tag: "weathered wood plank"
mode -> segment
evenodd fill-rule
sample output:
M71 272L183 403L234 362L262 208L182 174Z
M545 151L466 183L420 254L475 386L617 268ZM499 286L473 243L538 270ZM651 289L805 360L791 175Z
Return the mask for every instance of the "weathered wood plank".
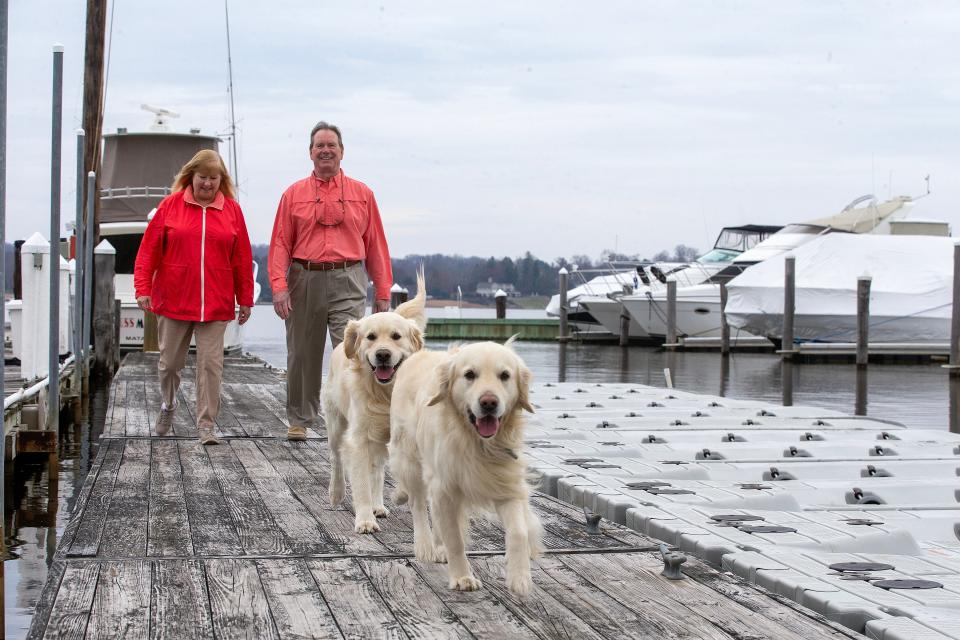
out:
M286 411L284 402L277 398L277 394L283 394L285 398L285 393L279 387L276 394L270 392L267 387L272 386L262 382L248 385L248 390L251 396L259 400L263 406L269 410L284 426L284 429L289 426L286 416ZM271 385L273 386L280 387L280 385Z
M242 555L244 553L230 509L207 453L207 449L196 441L179 441L177 445L181 467L185 503L187 510L191 539L195 553L206 556Z
M197 560L165 560L153 562L153 570L151 608L152 613L151 638L158 640L166 638L209 638L213 636L213 629L203 565Z
M178 405L173 417L172 428L172 433L179 437L197 437L198 434L194 417L195 413L195 398L187 398L182 387L177 390Z
M236 440L230 444L253 486L259 494L274 520L286 536L291 551L297 554L313 555L336 552L338 549L324 527L313 516L295 496L282 477L258 448L257 443L249 440Z
M262 587L255 563L251 560L225 559L204 561L212 619L212 626L216 637L229 638L248 638L252 640L266 640L280 637L271 615L268 601Z
M27 640L36 640L42 637L51 615L53 605L56 599L67 564L64 560L56 560L49 566L46 581L38 599L27 635Z
M301 459L294 455L294 451L304 449L304 447L283 441L262 441L258 443L261 452L284 480L294 495L326 531L332 548L347 554L385 553L391 550L375 536L354 534L353 529L354 515L342 508L334 509L329 504L326 479L319 468L302 464ZM309 460L316 461L315 457Z
M126 562L105 562L100 564L100 571L95 596L85 638L111 640L118 638L147 638L150 624L151 567L147 561L128 561Z
M283 531L277 524L256 488L247 475L245 470L230 446L218 445L205 448L221 487L240 541L245 551L250 554L263 555L285 555L290 553L290 545Z
M376 590L386 599L389 608L399 622L408 637L429 639L438 638L471 638L472 636L465 626L458 620L451 610L434 592L411 565L410 560L400 559L385 559L381 560L361 559L360 564Z
M123 440L106 440L101 446L98 459L102 457L101 469L96 477L88 499L83 509L74 513L74 519L79 519L79 524L68 551L67 556L94 556L98 552L108 510L113 497L113 487L116 481L117 471L121 463L124 444Z
M505 558L502 556L469 558L476 576L483 582L483 589L496 598L528 628L542 638L562 640L574 640L602 637L585 622L535 584L530 596L525 598L517 598L507 591L505 580Z
M104 428L103 433L104 437L109 437L115 435L122 435L122 426L123 420L116 421L113 417L117 406L123 408L125 398L117 396L125 393L125 383L119 380L110 386L108 404L105 411L104 418ZM114 431L118 426L118 421L121 429L119 433Z
M95 457L84 481L70 515L70 520L66 527L58 545L55 555L59 559L66 555L72 546L83 519L83 514L88 504L92 491L100 477L104 467L104 463L109 445L109 441L104 441L99 452Z
M226 409L238 423L238 427L242 435L253 437L286 437L287 424L276 416L271 409L262 402L259 397L251 393L251 384L223 384L221 391L223 398L223 407L221 411L221 417Z
M128 380L126 387L126 417L124 434L128 437L149 436L152 428L147 410L145 380L141 378Z
M466 592L453 590L448 587L447 566L443 564L413 562L412 565L424 580L456 617L476 638L540 638L519 619L500 601L492 596L489 590Z
M256 564L260 577L280 638L285 640L304 639L342 638L331 611L325 602L309 569L303 559L291 559L287 560L257 560Z
M43 636L44 639L79 639L84 637L89 619L99 573L99 563L66 566Z
M612 525L609 521L601 521L601 534L590 534L586 528L586 520L582 509L540 493L532 495L531 504L540 517L545 529L545 547L550 548L615 548L627 546L640 547L657 546L652 540L625 527ZM563 546L553 547L547 543L546 533L564 541Z
M158 439L152 442L150 477L150 485L147 556L186 556L193 555L193 546L184 489L182 469L179 457L178 443L174 440Z
M666 628L663 637L693 637L716 638L773 637L790 640L830 637L812 625L803 633L795 633L759 615L740 605L718 597L708 588L692 579L673 581L658 576L662 564L650 553L625 553L621 554L595 554L562 556L560 560L591 583L630 609L640 605L639 614L656 620Z
M116 482L113 488L113 496L107 514L99 555L110 557L143 557L146 551L148 518L151 445L150 440L126 440L121 464L116 475Z
M307 564L327 602L343 635L349 638L402 638L406 637L399 623L391 612L382 598L354 559L337 559L335 560L308 560Z

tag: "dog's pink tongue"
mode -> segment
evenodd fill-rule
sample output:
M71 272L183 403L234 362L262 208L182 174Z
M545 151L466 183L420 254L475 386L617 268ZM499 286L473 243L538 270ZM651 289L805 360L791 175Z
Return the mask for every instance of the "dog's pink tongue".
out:
M496 434L500 422L498 418L489 414L488 416L484 416L476 418L476 427L479 434L484 437L490 437Z
M378 380L383 381L388 381L393 376L394 372L394 367L388 366L377 366L375 370L375 374Z

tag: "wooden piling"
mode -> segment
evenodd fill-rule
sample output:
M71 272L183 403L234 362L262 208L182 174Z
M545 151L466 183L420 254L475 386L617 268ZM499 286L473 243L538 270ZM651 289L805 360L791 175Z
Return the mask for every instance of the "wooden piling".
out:
M868 275L858 276L857 285L857 340L856 363L858 367L867 367L869 356L868 350L869 332L869 313L870 293L872 278Z
M629 339L630 317L629 313L625 307L621 303L620 314L620 322L619 326L620 330L619 339L619 346L624 347L629 346Z
M113 355L112 368L111 372L115 372L119 369L121 357L120 356L120 329L122 322L122 305L119 299L114 300L113 346L112 351Z
M568 278L568 273L565 268L561 268L558 273L559 281L559 297L560 327L558 339L562 342L570 340L568 322L568 302L567 298Z
M676 306L676 280L670 277L667 281L667 334L665 348L672 350L677 346Z
M142 350L145 352L159 352L158 333L158 323L156 315L152 312L144 311L144 323L143 346Z
M795 304L795 279L796 259L794 255L789 254L785 256L784 283L783 333L780 352L783 359L788 360L792 359L794 354L794 326Z
M728 292L725 283L720 283L720 290L721 316L721 355L728 358L730 351L730 330L725 313L728 297Z
M115 340L115 294L114 279L116 251L108 241L104 240L94 250L94 273L96 278L95 287L93 323L94 333L94 371L102 375L110 373L114 362Z
M506 308L507 294L502 289L498 289L495 295L496 317L499 320L504 320L506 317Z

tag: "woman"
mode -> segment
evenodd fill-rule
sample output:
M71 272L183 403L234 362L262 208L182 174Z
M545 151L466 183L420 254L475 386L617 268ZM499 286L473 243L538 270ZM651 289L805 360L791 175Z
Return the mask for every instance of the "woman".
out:
M213 432L219 408L223 360L223 339L227 323L235 317L235 303L239 304L239 324L244 324L250 316L253 292L252 253L242 211L235 198L232 182L221 157L213 150L201 150L182 167L172 186L173 193L161 202L145 233L136 259L134 279L137 302L141 309L157 313L160 357L158 364L162 403L155 427L157 435L168 434L177 404L176 394L192 335L196 336L197 355L196 378L196 411L199 439L202 445L218 444Z

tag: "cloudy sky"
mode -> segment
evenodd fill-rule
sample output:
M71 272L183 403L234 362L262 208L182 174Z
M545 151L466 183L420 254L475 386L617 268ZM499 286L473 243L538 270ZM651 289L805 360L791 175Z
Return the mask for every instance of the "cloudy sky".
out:
M546 260L579 254L597 258L605 249L646 256L681 243L707 249L723 225L754 223L783 224L833 214L859 195L922 195L929 175L932 193L914 208L915 217L946 219L960 229L960 37L960 5L955 2L732 1L526 2L343 2L278 0L268 3L231 0L230 15L239 142L241 198L253 242L268 242L278 197L288 184L308 174L307 135L317 119L338 123L345 133L344 171L375 189L393 254L430 253L516 257L528 251ZM151 121L141 102L180 112L175 130L228 131L227 59L223 4L169 0L162 4L115 0L104 130L144 130ZM10 0L7 239L49 229L51 44L65 44L64 213L74 214L74 129L80 126L85 3L75 0Z

